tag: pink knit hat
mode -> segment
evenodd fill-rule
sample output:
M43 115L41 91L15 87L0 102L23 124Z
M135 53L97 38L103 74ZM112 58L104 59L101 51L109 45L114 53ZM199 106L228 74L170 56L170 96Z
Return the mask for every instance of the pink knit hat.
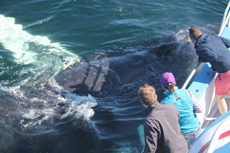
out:
M161 77L160 81L163 86L167 88L169 85L170 82L172 84L170 85L175 85L175 79L174 75L170 72L166 72L162 74Z

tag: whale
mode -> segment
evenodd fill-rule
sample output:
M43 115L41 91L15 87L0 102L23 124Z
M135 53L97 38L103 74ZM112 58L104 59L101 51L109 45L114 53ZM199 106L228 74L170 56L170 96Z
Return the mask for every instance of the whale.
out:
M67 151L57 146L64 146L68 148L68 153L84 152L88 152L97 146L99 142L99 134L96 128L92 122L81 117L75 117L78 115L69 102L63 103L54 103L44 104L38 101L36 103L27 101L22 103L18 103L7 100L1 100L0 105L0 117L1 115L0 124L0 135L1 139L0 144L0 152L16 153L43 152L62 153ZM54 113L50 113L46 114L46 109L52 109Z
M86 61L73 65L60 73L55 77L57 83L63 87L65 91L68 91L80 95L91 95L95 97L103 97L114 91L114 90L122 85L126 84L130 82L143 73L148 65L159 66L159 61L163 58L172 56L176 56L185 50L188 54L191 53L195 53L194 48L191 42L170 42L172 43L165 44L155 47L150 48L146 47L142 50L113 57L107 57L90 61Z
M188 60L192 61L190 65L196 66L198 56L197 56L195 51L194 44L190 41L187 30L183 30L178 32L175 36L169 36L158 38L151 39L147 41L131 47L137 50L133 52L123 53L124 48L119 49L118 52L122 54L114 56L108 55L103 58L87 60L73 65L58 74L55 78L58 84L62 86L65 89L62 91L68 91L80 95L91 95L95 97L104 97L111 93L116 89L121 86L130 82L142 74L149 65L155 68L159 67L158 71L163 70L162 73L164 72L164 68L162 66L165 61L173 60L170 64L173 64L175 60L181 60L176 58L181 55L183 60L184 57L185 63L190 62L186 59L186 56L190 56ZM209 24L200 28L203 32L209 35L215 35L218 33L220 25L218 22L214 24ZM113 50L114 53L117 50ZM179 64L178 67L182 67ZM141 49L138 47L141 46ZM164 64L168 64L167 62Z

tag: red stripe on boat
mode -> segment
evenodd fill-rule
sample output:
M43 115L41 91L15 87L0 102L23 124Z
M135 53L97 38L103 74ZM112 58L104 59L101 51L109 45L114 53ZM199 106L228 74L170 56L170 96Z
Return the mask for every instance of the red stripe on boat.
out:
M220 135L218 140L222 139L228 136L230 136L230 130L228 131L227 131L223 133ZM210 141L208 142L200 149L199 153L203 153L208 147L210 143Z

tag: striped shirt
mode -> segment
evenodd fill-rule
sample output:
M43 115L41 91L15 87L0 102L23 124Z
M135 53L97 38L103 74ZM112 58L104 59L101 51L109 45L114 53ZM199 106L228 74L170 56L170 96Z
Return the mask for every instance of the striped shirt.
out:
M203 108L200 104L198 100L197 102L197 100L193 94L188 90L189 93L192 99L193 103L193 108L195 113L202 113L203 112Z

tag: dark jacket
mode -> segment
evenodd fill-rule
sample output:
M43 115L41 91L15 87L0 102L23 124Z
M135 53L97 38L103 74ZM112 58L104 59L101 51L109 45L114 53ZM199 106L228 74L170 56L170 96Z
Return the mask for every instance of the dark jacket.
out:
M230 40L215 35L209 36L205 34L202 34L198 39L195 44L195 46L196 52L199 57L199 61L204 62L209 62L212 66L212 68L213 70L218 72L219 73L224 73L230 70L230 52L228 49L230 46Z
M175 106L172 104L164 104L162 105L158 103L160 102L157 102L150 106L146 109L146 111L148 115L146 119L144 124L145 142L145 147L143 151L143 153L187 153L188 151L187 143L184 137L181 133L181 131L179 123L179 113Z

